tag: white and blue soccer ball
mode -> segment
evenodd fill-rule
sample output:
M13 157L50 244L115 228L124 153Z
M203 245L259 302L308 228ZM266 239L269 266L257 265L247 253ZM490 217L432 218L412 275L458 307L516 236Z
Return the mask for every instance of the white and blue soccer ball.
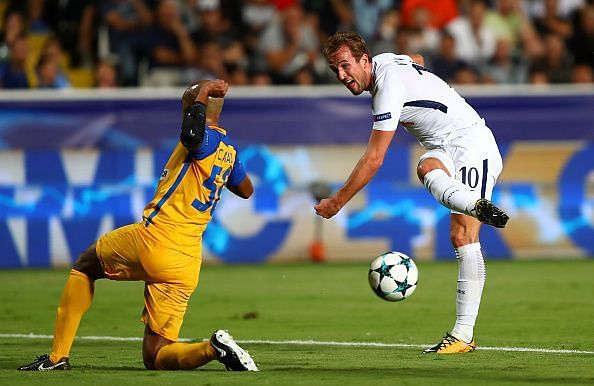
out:
M369 284L376 295L385 300L394 302L403 300L412 295L416 288L418 281L418 268L412 259L405 254L400 252L390 251L379 256L371 262L368 275Z

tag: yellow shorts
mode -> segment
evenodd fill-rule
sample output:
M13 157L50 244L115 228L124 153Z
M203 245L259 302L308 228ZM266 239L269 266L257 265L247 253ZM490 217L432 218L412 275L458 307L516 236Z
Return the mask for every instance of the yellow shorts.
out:
M171 341L177 341L189 299L198 284L201 258L193 257L176 250L166 247L145 230L142 223L123 226L104 235L97 240L96 251L106 274L111 280L122 280L145 281L145 306L141 320L145 324L154 332Z

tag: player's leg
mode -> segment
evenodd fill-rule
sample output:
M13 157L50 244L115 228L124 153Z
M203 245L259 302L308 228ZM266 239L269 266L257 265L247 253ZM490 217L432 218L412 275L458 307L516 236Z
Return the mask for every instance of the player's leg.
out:
M141 319L146 325L143 346L143 358L145 366L149 369L168 370L187 370L199 367L213 360L220 360L229 370L240 371L257 371L256 367L251 356L234 342L233 338L225 331L219 330L214 333L209 342L185 343L177 342L179 333L187 307L188 300L197 286L201 259L194 257L160 246L153 246L150 256L142 259L145 268L151 279L145 286L145 308Z
M470 215L474 209L474 206L478 196L466 186L454 178L450 170L454 168L453 163L443 155L438 156L437 152L433 152L433 156L422 157L417 168L417 175L419 179L439 203L453 210ZM449 168L444 163L451 164Z
M452 176L456 171L454 168L453 163L446 154L440 151L434 150L426 153L421 159L417 168L417 173L418 177L432 195L443 205L452 210L472 216L487 224L497 227L504 227L509 217L502 211L491 203L488 199L482 198L474 191L459 180Z
M68 358L77 329L83 316L90 307L93 299L94 291L94 282L97 279L106 277L104 273L96 253L96 245L94 242L89 248L80 255L74 264L62 294L58 308L56 317L54 337L50 356L50 360L54 363L62 358Z
M177 342L179 332L187 306L187 302L194 288L186 288L182 285L165 283L150 282L145 285L145 308L143 312L142 321L146 324L143 342L143 361L146 368L152 370L187 370L199 367L217 358L215 350L208 342L188 343ZM183 254L179 254L183 256L174 256L184 258Z
M145 329L143 343L143 359L145 367L152 370L187 370L199 367L217 358L216 353L209 342L187 343L179 343L165 338L156 333L147 325Z
M99 278L105 277L104 273L96 253L96 245L94 243L79 256L70 272L69 276L62 293L56 316L54 336L51 353L40 357L35 361L18 369L21 370L45 371L52 370L70 370L69 353L81 319L92 303L94 288L94 281Z
M56 317L55 330L51 354L40 357L30 364L21 367L20 370L52 370L69 369L70 365L68 360L75 335L82 317L91 305L94 291L94 283L96 279L108 277L117 280L142 280L147 277L137 258L142 253L140 249L143 244L139 238L137 223L119 228L104 235L78 257L71 271L62 294Z
M458 262L458 275L456 299L456 321L453 329L436 345L424 351L426 353L437 353L441 354L471 352L475 349L474 329L486 277L485 265L479 238L479 232L481 224L477 219L461 214L451 213L450 237Z
M456 353L473 351L475 347L474 336L474 327L478 312L485 280L485 266L479 239L479 234L481 223L478 219L453 211L451 215L450 236L451 243L455 250L459 268L456 301L456 322L452 331L445 336L442 341L435 346L425 350L425 352L448 353ZM456 165L449 169L458 174L456 179L464 182L476 198L484 199L489 202L495 182L501 171L501 158L493 140L490 147L487 141L482 141L483 148L473 145L457 148L455 153L455 159L451 162Z
M473 343L474 335L473 331L478 312L486 277L485 264L479 239L479 233L481 224L477 219L464 215L451 213L450 238L455 251L459 266L456 305L456 322L451 334L462 341Z
M217 330L208 342L184 343L171 341L153 332L147 324L145 328L143 343L143 361L146 368L153 370L191 370L202 366L215 359L225 364L227 370L236 371L258 371L257 367L249 354L234 342L233 338L224 330Z

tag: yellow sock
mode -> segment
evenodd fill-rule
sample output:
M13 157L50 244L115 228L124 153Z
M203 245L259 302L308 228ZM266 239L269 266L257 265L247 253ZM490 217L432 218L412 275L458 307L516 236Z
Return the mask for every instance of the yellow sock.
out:
M50 360L55 363L63 357L68 357L77 330L81 319L90 306L92 301L94 289L94 282L85 274L76 270L72 269L63 291L57 313L52 349L50 356Z
M156 368L160 370L187 370L196 368L216 359L216 352L209 342L202 342L198 343L173 343L162 347L158 352L155 361Z

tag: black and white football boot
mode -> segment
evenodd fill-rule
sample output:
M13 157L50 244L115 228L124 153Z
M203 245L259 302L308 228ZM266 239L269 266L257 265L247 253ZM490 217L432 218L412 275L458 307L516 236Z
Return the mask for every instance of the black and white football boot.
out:
M509 218L509 216L503 211L497 207L490 201L482 198L477 200L475 204L475 210L477 219L486 224L499 228L504 228Z
M248 352L240 347L234 340L232 336L225 330L216 330L213 334L210 340L210 344L216 350L218 361L224 364L227 370L232 371L259 371L257 366Z
M64 357L59 360L55 363L51 361L48 354L43 354L34 361L26 365L21 366L16 370L25 371L43 371L66 370L70 370L71 368L68 358Z

